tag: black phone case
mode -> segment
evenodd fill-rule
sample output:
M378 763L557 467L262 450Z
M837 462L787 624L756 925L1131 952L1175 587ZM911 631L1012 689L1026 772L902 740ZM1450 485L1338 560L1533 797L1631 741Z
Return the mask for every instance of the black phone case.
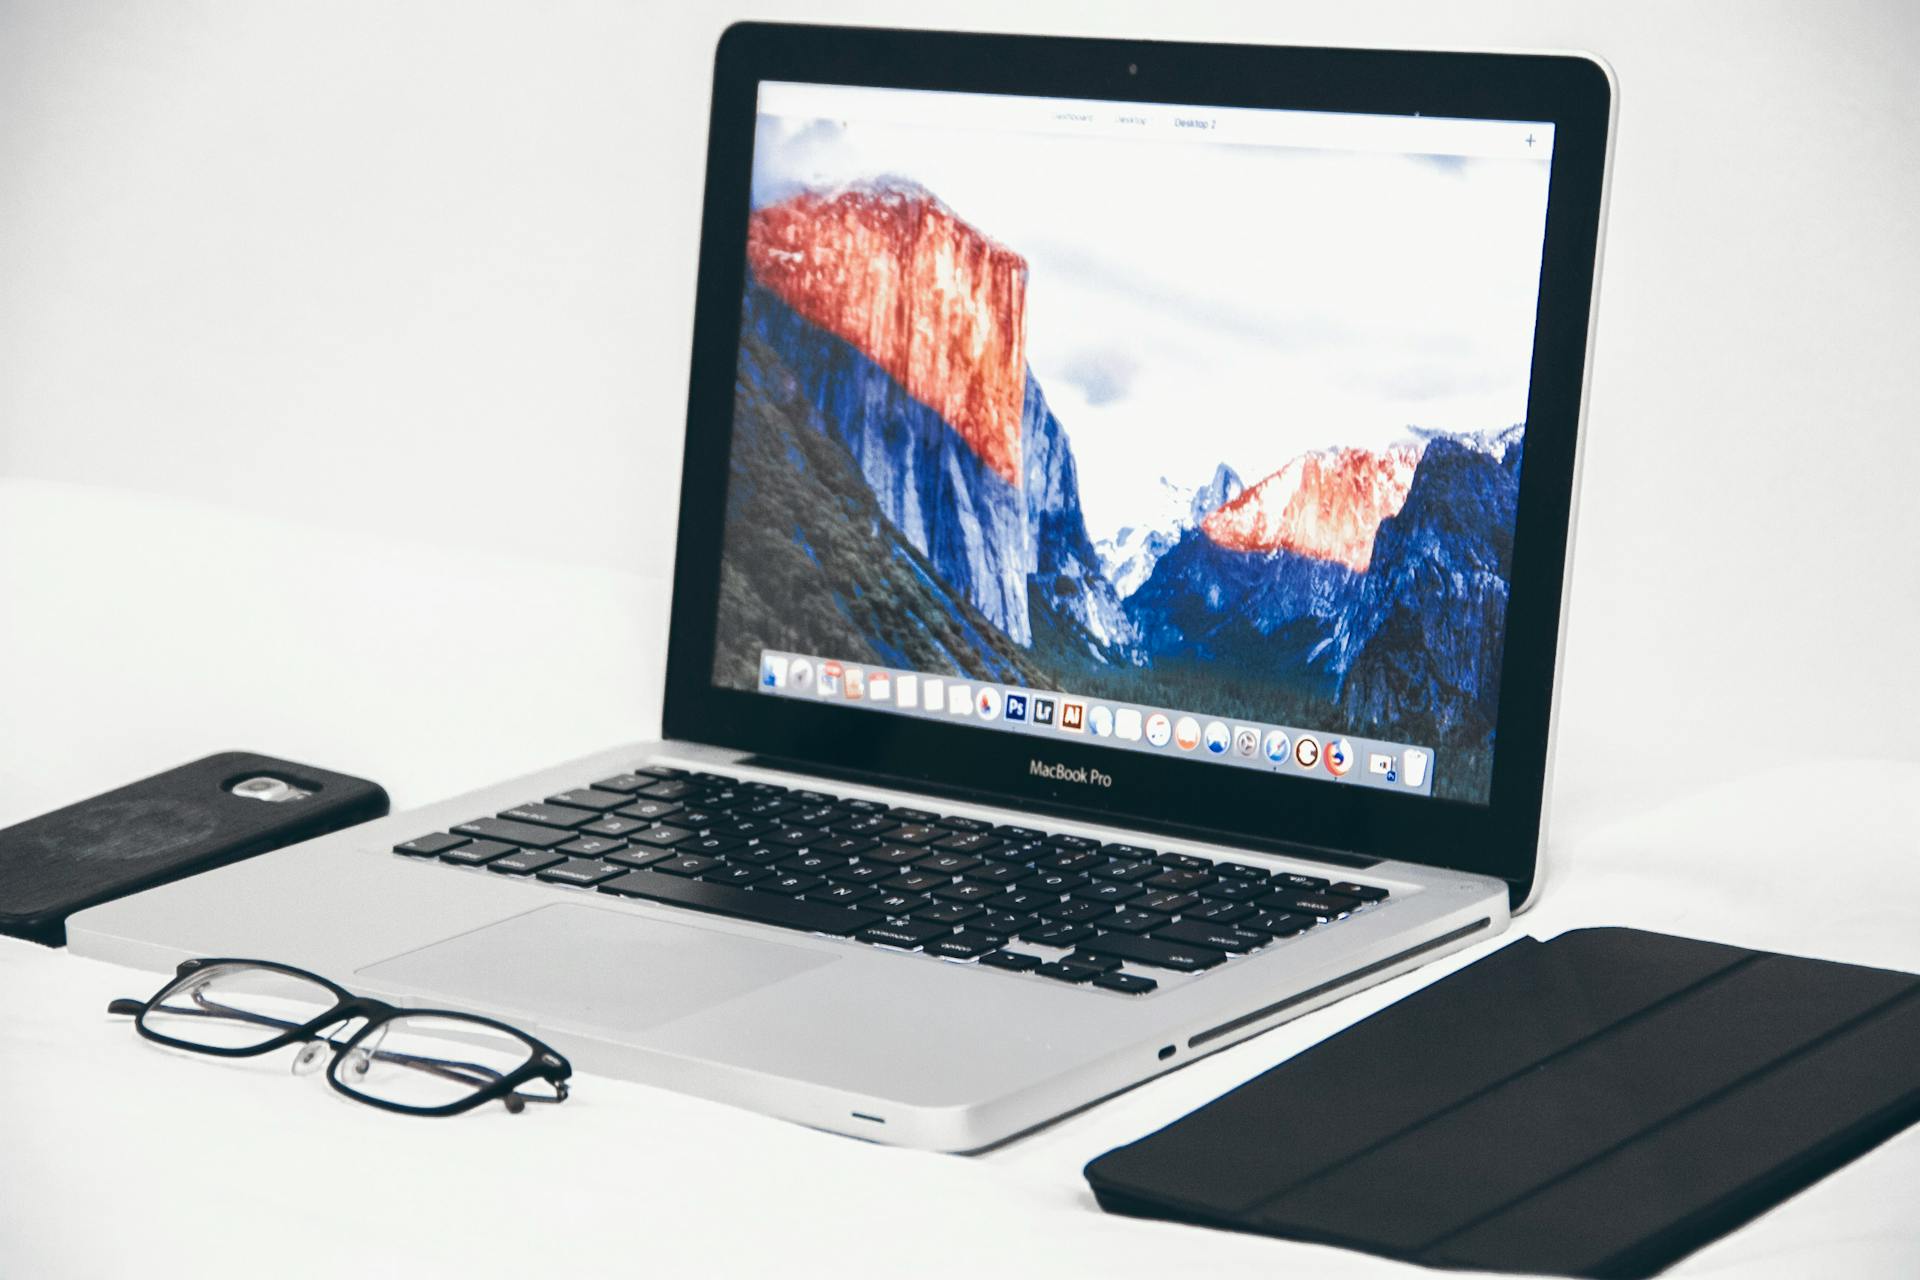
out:
M1920 1119L1920 977L1626 929L1586 929L1544 943L1524 938L1383 1010L1154 1134L1095 1159L1085 1172L1103 1208L1343 1246L1431 1266L1583 1276L1646 1276L1735 1227Z
M390 804L384 789L369 781L255 753L225 751L0 830L0 932L55 946L65 943L65 920L73 912L176 879L385 815ZM252 775L274 775L313 793L303 799L272 803L231 795L226 787Z

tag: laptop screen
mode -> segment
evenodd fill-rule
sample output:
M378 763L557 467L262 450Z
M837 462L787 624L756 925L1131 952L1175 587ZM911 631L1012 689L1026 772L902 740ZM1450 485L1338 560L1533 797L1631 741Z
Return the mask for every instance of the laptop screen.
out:
M1489 793L1553 138L1552 124L1168 105L768 82L760 85L713 672L716 685L843 706L847 714L931 717L1000 734L1069 735L1086 744L1484 805Z

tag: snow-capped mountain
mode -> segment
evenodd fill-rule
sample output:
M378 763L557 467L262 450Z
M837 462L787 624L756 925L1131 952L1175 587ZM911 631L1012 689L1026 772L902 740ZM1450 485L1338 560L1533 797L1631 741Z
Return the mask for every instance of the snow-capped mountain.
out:
M1114 537L1100 540L1095 546L1103 569L1121 600L1130 597L1151 576L1160 559L1180 541L1181 537L1220 507L1240 496L1244 489L1243 481L1231 467L1221 462L1207 482L1198 486L1179 485L1161 476L1158 508L1146 521L1121 528Z

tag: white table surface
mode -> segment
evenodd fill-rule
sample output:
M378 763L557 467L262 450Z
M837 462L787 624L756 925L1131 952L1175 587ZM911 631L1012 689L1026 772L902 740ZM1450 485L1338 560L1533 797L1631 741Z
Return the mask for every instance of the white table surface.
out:
M0 939L0 1276L408 1274L857 1274L1166 1276L1417 1273L1355 1253L1102 1215L1079 1174L1090 1157L1144 1134L1522 932L1545 938L1582 925L1624 924L1887 967L1920 968L1920 762L1736 750L1718 778L1674 771L1650 788L1628 785L1644 766L1592 746L1595 716L1566 723L1549 877L1542 902L1499 939L1284 1026L978 1158L887 1150L585 1071L565 1107L417 1122L353 1105L278 1061L231 1065L167 1054L102 1012L111 997L150 994L154 976ZM380 779L401 808L645 733L656 720L664 587L657 579L337 532L131 493L36 481L0 481L0 825L223 747L252 748ZM1912 1275L1920 1261L1920 1132L1905 1133L1679 1266L1679 1275ZM562 626L527 625L502 600L566 600ZM1605 706L1605 680L1589 667L1581 707Z

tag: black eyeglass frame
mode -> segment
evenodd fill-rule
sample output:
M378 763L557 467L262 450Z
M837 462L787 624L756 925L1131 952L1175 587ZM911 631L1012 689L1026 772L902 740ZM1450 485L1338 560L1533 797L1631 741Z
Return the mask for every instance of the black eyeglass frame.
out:
M358 996L318 974L284 964L247 958L192 958L178 964L174 977L147 1000L116 999L107 1006L110 1013L135 1016L135 1030L150 1041L192 1052L227 1058L260 1056L297 1043L323 1042L335 1045L325 1076L331 1087L355 1101L402 1114L441 1116L458 1114L499 1099L517 1114L526 1102L557 1103L567 1099L571 1065L560 1053L519 1029L498 1020L461 1011L397 1006L371 997ZM436 1107L415 1106L383 1099L353 1089L337 1077L340 1063L375 1031L395 1019L410 1016L432 1016L477 1024L514 1037L531 1048L525 1064L476 1089L471 1095ZM269 971L318 984L336 996L336 1004L320 1015L256 1045L236 1047L205 1045L163 1034L147 1026L147 1015L191 974L224 965L243 966ZM355 1019L365 1020L361 1027L343 1043L321 1034L321 1029ZM539 1078L554 1087L554 1096L519 1093L519 1087Z

